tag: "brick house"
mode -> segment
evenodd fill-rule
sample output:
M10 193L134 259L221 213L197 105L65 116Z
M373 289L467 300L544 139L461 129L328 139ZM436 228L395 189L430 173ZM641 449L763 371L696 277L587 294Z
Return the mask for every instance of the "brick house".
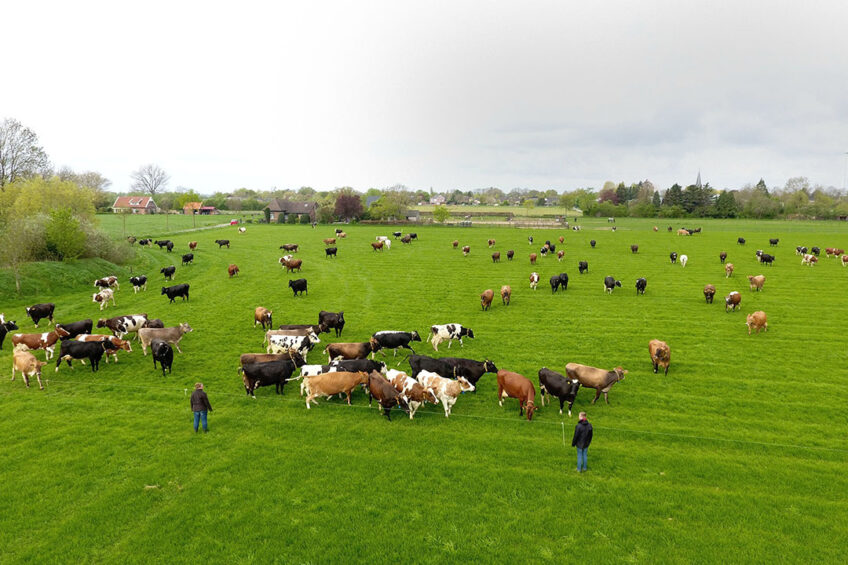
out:
M313 222L316 217L317 203L313 202L296 202L274 198L266 208L270 210L270 222L274 223L278 221L278 218L281 214L284 222L288 220L288 216L293 214L298 216L298 220L303 215L308 215Z
M148 196L118 196L112 207L114 213L123 213L130 212L134 214L153 214L157 212L158 208L152 198Z

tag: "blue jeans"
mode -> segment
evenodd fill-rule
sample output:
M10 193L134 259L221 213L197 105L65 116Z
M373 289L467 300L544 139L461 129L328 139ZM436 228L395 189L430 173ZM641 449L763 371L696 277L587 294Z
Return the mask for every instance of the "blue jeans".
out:
M198 428L199 422L202 422L202 426L205 433L207 430L207 410L201 411L194 411L194 431L197 432Z
M577 471L587 471L587 462L588 448L577 448Z

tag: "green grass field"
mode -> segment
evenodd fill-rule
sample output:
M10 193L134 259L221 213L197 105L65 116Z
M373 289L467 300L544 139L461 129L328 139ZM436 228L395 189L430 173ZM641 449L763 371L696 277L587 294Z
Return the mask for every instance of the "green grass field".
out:
M138 348L94 374L86 367L46 366L47 390L26 389L20 379L0 381L0 479L0 562L195 562L284 563L369 562L673 562L846 562L848 547L843 539L848 511L845 315L848 304L848 269L823 256L817 267L801 267L795 245L848 247L848 229L839 223L710 221L673 224L704 227L701 234L685 238L665 232L668 221L620 219L613 233L604 221L581 219L584 231L418 227L419 241L376 254L368 243L395 228L347 226L336 261L325 259L322 238L332 236L332 226L250 226L243 236L231 228L175 235L175 253L141 249L131 272L150 276L148 292L133 295L129 270L94 262L32 267L45 275L36 295L16 299L6 288L0 309L26 332L35 332L22 307L38 302L55 302L59 322L101 317L92 299L91 273L121 275L121 288L107 316L145 312L172 325L188 321L195 330L184 338L171 375L164 378ZM415 343L417 353L492 359L499 368L518 371L535 381L542 365L563 372L567 361L630 371L610 392L610 404L589 405L595 391L580 390L571 420L550 406L539 410L531 423L519 417L515 399L497 406L495 375L484 374L476 394L462 394L448 420L440 407L424 407L412 422L396 410L390 423L356 391L352 408L335 399L307 410L293 382L281 397L265 387L249 400L236 371L239 353L261 351L262 331L251 326L255 306L273 308L275 323L317 323L318 310L344 310L347 323L341 340L324 333L309 361L326 362L319 350L329 341L361 341L380 329L426 330L431 324L457 322L473 328L477 338L434 354L429 344ZM294 299L278 263L279 244L299 242L310 295ZM578 410L586 410L595 428L588 473L578 476L570 441ZM205 382L212 406L209 435L193 434L187 392L197 380ZM160 267L177 264L175 283L191 283L191 301L171 304L160 293ZM654 337L669 342L673 355L668 376L653 374L646 344ZM479 292L512 285L512 304L481 312ZM531 268L527 254L563 234L566 259L542 258ZM755 309L768 312L769 332L748 337L744 317ZM733 289L743 293L741 313L724 313L723 296ZM567 292L551 295L547 278L563 271L571 277ZM194 266L179 266L189 240L199 240ZM601 282L607 274L622 280L623 288L605 296ZM737 270L728 281L717 255L725 249ZM750 292L745 275L767 275L762 293ZM777 255L772 268L755 262L758 247ZM505 259L493 265L486 239L494 237ZM706 282L717 286L716 304L706 305L701 291ZM672 249L690 258L685 269L668 261ZM450 247L455 238L472 247L468 258ZM533 269L542 275L538 290L530 291L527 279ZM648 278L646 295L635 296L635 278ZM237 263L242 275L229 280L225 267ZM11 346L8 337L0 355L9 368ZM232 249L216 249L217 238L232 239ZM577 261L588 260L590 273L578 275ZM769 237L780 237L780 247L768 249ZM516 249L516 260L505 261L507 249ZM120 237L122 226L103 223Z
M465 215L490 214L511 214L518 217L528 217L581 216L582 212L560 206L542 207L536 206L529 208L522 206L504 206L482 205L475 206L453 205L446 206L452 217L461 217ZM413 207L423 213L433 214L432 213L436 206L427 204Z

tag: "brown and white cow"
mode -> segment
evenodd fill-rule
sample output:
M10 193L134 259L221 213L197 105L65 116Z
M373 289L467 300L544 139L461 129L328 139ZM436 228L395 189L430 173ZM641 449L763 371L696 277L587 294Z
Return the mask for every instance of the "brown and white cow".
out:
M428 371L420 371L417 376L418 382L442 402L445 412L445 416L449 417L451 413L452 407L461 393L467 391L474 391L476 388L463 377L459 377L455 380L445 378L435 373Z
M22 373L23 379L27 388L29 388L29 377L36 376L40 389L45 390L41 380L42 367L48 363L39 361L35 356L27 351L21 350L14 350L13 355L12 375L11 380L14 381L17 370Z
M258 322L262 326L263 330L266 329L266 324L268 325L268 329L272 329L272 311L260 306L255 309L254 318L254 328Z
M746 320L746 324L748 328L748 335L751 335L751 330L755 328L757 335L762 330L766 332L768 328L767 317L765 311L757 311L748 315Z
M805 264L811 267L816 263L818 262L818 258L814 255L810 254L804 254L802 260L801 264L803 265Z
M403 395L409 408L409 416L412 420L418 408L426 402L430 402L437 405L439 401L435 394L432 390L426 389L416 380L401 371L391 369L387 371L387 377L397 391Z
M297 259L291 258L284 263L284 266L287 272L294 272L295 270L300 271L302 270L302 259Z
M842 255L841 258L841 263L844 268L847 264L848 266L848 255Z
M739 304L741 303L741 294L737 291L733 291L725 297L726 309L726 313L729 307L733 311L739 308Z
M651 357L653 368L653 372L657 373L660 366L664 367L664 374L667 375L670 362L670 348L666 342L654 339L649 342L649 352Z
M100 311L107 307L110 299L114 307L116 305L114 297L114 292L109 288L104 288L97 293L93 293L92 300L94 303L99 303L99 307Z
M94 281L94 286L105 289L108 288L113 288L118 291L119 289L118 277L114 276L107 276Z
M48 360L54 355L54 347L60 338L70 336L70 333L61 327L56 327L53 331L37 334L13 334L12 339L13 348L21 350L32 350L45 349L45 359Z
M502 303L507 306L510 304L512 288L508 285L503 285L501 289Z
M96 326L98 328L108 328L116 337L123 338L128 333L137 332L148 321L148 315L145 313L137 315L120 316L107 319L99 319Z
M726 278L728 278L732 276L734 269L734 265L731 263L726 263L725 266Z
M463 245L462 250L463 256L467 256L470 252L470 246L466 246L468 245L464 246Z
M496 245L496 240L494 239L488 239L488 246L489 248L494 247L495 243Z
M519 416L523 415L526 409L527 420L532 420L533 415L537 408L535 405L535 399L536 393L535 388L530 380L524 376L515 372L504 370L497 371L498 393L499 406L503 406L503 399L510 397L515 398L519 400L520 409Z

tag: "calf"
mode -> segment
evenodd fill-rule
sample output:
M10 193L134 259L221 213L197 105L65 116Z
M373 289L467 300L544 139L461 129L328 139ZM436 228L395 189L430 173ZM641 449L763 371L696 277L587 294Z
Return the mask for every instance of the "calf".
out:
M185 283L180 284L168 287L162 287L161 291L161 295L167 295L169 299L169 303L174 303L176 297L182 297L184 301L189 300L189 284Z
M587 272L588 272L588 262L586 261L580 261L578 265L579 273L581 275Z
M136 332L148 321L147 314L141 314L137 315L121 316L107 319L99 319L96 328L108 328L115 336L123 339L127 333Z
M468 245L462 247L462 252L463 256L467 256L469 254L470 250L470 246L466 246Z
M670 350L667 342L654 339L649 342L649 351L653 366L653 371L656 375L661 365L664 369L664 374L667 375L670 361Z
M83 320L65 324L56 324L56 328L62 328L69 334L61 339L70 339L83 334L90 334L93 327L93 323L91 319L87 319Z
M119 290L119 284L117 276L108 276L94 281L94 286L101 288L114 288L115 290Z
M100 292L92 294L92 301L95 303L99 303L100 307L99 308L101 311L108 306L108 301L111 299L113 306L115 305L114 292L108 288L104 288Z
M545 406L546 395L554 396L560 401L560 415L562 415L565 402L568 402L568 416L572 417L572 408L581 383L576 379L568 379L559 373L544 367L538 371L541 405Z
M37 329L40 320L47 318L50 324L54 324L53 315L56 304L50 303L40 303L26 308L27 315L32 319L35 326Z
M228 271L229 278L231 278L239 274L239 267L235 264L230 264L227 269Z
M288 285L293 291L293 295L296 297L300 292L301 296L305 292L308 296L307 279L301 278L302 279L289 280Z
M499 262L500 260L500 256L501 256L500 252L495 252L492 254L492 258L493 262Z
M488 360L482 362L469 359L461 358L448 357L435 360L448 365L452 368L452 373L446 374L434 369L428 369L446 377L464 377L468 382L476 387L483 374L489 372L497 374L498 370L494 363Z
M592 402L593 405L603 392L606 404L609 404L608 397L608 393L611 387L617 382L624 379L628 371L618 367L610 371L580 364L574 363L568 363L566 366L566 374L568 378L578 380L583 387L588 388L592 388L596 390L596 394Z
M716 292L715 286L711 284L707 284L704 288L703 293L704 294L706 303L711 304L713 303L714 296Z
M109 341L113 344L114 349L105 351L106 356L105 360L108 364L108 357L111 354L115 363L118 362L117 354L120 349L128 352L132 352L131 344L127 341L110 335L98 334L87 334L77 336L77 341L86 342L92 342Z
M307 385L307 390L306 405L308 409L316 397L330 397L336 394L345 394L349 406L351 403L351 392L360 384L367 385L369 378L369 374L364 372L332 372L317 375L309 378Z
M766 331L768 326L766 313L762 311L757 311L748 315L746 320L746 324L748 328L748 335L751 335L751 330L755 328L757 335L761 330Z
M289 380L296 369L304 364L301 358L297 357L293 359L285 359L274 361L247 363L240 367L238 372L241 376L247 394L255 399L255 390L260 387L274 385L276 394L283 394L284 385Z
M371 406L373 398L377 398L386 417L390 421L390 412L392 407L406 404L405 399L383 375L377 372L369 373L367 385L369 398L369 406Z
M620 281L611 276L607 276L604 280L604 284L605 292L611 294L615 287L621 287L622 285Z
M193 264L194 254L192 253L189 253L182 255L182 265L184 266L189 264Z
M174 356L172 347L165 341L158 339L154 339L151 343L151 349L154 369L156 370L157 360L161 366L163 377L165 377L165 371L172 372L172 365Z
M230 241L225 239L218 239L220 240L215 240L215 243L219 245L219 249L220 249L224 246L226 246L229 250L230 246Z
M24 383L29 389L29 377L36 376L40 389L45 390L41 380L42 367L48 363L39 361L34 355L26 351L16 349L13 353L13 358L12 375L11 379L13 382L18 371L22 373Z
M536 391L531 381L518 373L505 370L497 371L498 393L499 406L503 406L503 399L508 397L517 398L519 401L520 410L519 415L523 415L526 409L528 421L532 420L532 417L537 408L535 402Z
M387 379L391 382L395 389L405 398L409 411L409 416L412 420L418 408L426 402L430 402L437 405L439 401L432 390L426 389L417 381L403 372L395 370L390 370L387 375Z
M428 371L422 371L418 374L417 378L422 387L429 391L442 402L445 412L445 416L449 417L451 413L452 407L455 403L459 395L463 392L476 390L474 386L460 376L457 380L447 379Z
M329 361L336 359L363 359L367 358L369 354L380 350L381 346L377 340L372 338L367 342L343 343L334 343L330 344L325 348L324 353L328 355Z
M443 359L439 359L421 355L409 355L407 359L410 365L411 375L414 379L423 371L434 373L446 378L456 378L456 373L455 366L449 362Z
M494 295L494 291L491 289L487 289L480 295L482 311L485 311L489 309L491 305Z
M764 275L753 276L749 275L748 278L751 290L755 290L758 291L762 290L765 279Z
M254 329L257 323L262 324L262 329L265 330L267 325L270 330L272 326L272 311L260 306L260 307L255 308L254 317Z
M739 292L734 291L725 297L726 308L725 306L726 313L729 307L731 311L737 310L741 301L741 296Z
M146 291L147 285L147 277L143 275L138 276L130 277L130 282L133 286L134 293L136 293L140 290Z
M54 347L61 337L66 337L70 334L60 327L48 332L37 334L12 334L12 341L13 348L28 350L32 350L45 349L45 359L50 360L54 353Z
M539 274L536 272L532 272L530 275L529 279L530 283L530 288L534 290L536 290L539 280Z
M413 341L422 341L417 331L408 332L402 331L379 331L370 336L379 343L382 349L392 349L395 357L398 348L408 349L414 354L415 352L409 344ZM382 350L381 352L385 357L385 354Z
M175 346L179 353L183 353L178 345L184 335L194 330L188 323L182 323L178 326L165 328L142 328L138 330L138 335L145 357L147 354L147 347L156 339L166 342Z
M643 296L646 288L646 286L647 282L645 278L644 277L642 278L638 278L635 285L637 294L642 294Z
M462 337L474 339L474 333L472 329L464 327L460 324L431 325L430 334L427 341L432 343L435 351L438 351L438 345L444 341L448 341L448 348L450 348L453 340L458 340L463 347Z
M732 276L734 269L734 265L731 263L727 263L725 266L726 278L730 278Z
M87 358L90 361L92 372L99 370L99 362L105 352L116 349L115 345L109 340L102 341L63 341L60 348L60 353L57 358L55 370L58 372L59 366L64 359L72 369L71 359L78 359L82 361Z
M0 350L2 350L2 346L6 336L8 333L14 330L19 329L15 322L16 321L5 321L0 324Z
M725 263L727 256L727 252L722 251L719 255L720 261L723 265Z
M325 258L330 257L336 258L337 254L337 247L330 247L325 249Z
M510 285L503 285L500 292L502 297L502 304L508 306L511 300L511 293L512 291Z
M160 273L164 275L165 280L173 280L173 276L175 273L175 267L176 266L173 265L166 267L160 269Z
M342 333L345 323L343 310L337 313L328 311L319 311L319 326L323 328L321 332L328 333L330 329L334 329L336 337L340 337Z
M506 256L507 254L507 257L508 261L512 261L515 253L514 250L508 250Z

